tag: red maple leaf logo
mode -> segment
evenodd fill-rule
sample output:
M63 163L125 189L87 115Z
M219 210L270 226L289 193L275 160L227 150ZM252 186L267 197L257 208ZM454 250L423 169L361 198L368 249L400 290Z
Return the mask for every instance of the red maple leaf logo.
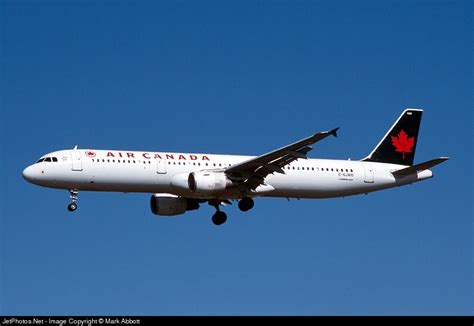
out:
M413 148L415 144L414 141L414 137L408 137L407 133L402 129L398 134L395 138L395 136L391 136L392 144L395 148L396 153L397 152L401 152L403 155L403 159L405 159L405 153L412 153L412 146Z

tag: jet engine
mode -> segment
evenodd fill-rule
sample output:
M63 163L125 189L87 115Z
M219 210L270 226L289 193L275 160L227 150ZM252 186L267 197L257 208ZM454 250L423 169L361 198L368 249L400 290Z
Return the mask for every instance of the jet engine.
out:
M188 177L188 184L189 190L199 193L212 193L223 190L232 186L233 182L222 172L199 171L190 173Z
M155 194L151 196L150 202L151 210L154 214L164 216L170 216L179 215L185 213L186 211L198 209L199 205L198 201L194 199L185 198L176 196L171 194Z

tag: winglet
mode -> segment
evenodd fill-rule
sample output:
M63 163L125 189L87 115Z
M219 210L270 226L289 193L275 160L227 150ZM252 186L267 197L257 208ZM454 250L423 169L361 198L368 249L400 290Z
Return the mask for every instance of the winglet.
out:
M339 128L338 126L337 128L335 128L329 131L330 134L337 138L337 132Z

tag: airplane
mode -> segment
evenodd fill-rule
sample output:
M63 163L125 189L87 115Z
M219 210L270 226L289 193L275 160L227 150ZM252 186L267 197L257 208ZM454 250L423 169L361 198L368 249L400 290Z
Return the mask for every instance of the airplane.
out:
M237 200L240 211L248 211L254 207L254 199L260 197L303 198L325 198L342 197L367 193L410 184L431 178L434 174L429 169L449 159L448 157L441 157L413 165L419 130L423 109L406 108L370 154L361 160L308 159L307 155L312 149L312 145L330 136L337 137L338 128L317 133L301 140L259 156L252 156L129 151L119 150L71 149L55 151L42 156L38 161L24 169L23 176L28 182L44 187L69 190L71 202L67 209L72 212L77 210L78 191L94 191L151 193L150 205L152 213L161 216L173 216L197 209L205 202L216 208L211 220L216 226L226 222L228 216L220 208Z

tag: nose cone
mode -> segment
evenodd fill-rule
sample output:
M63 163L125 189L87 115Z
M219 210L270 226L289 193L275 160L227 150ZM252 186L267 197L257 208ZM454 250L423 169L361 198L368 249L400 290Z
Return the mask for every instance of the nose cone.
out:
M28 167L24 169L22 174L24 179L29 182L32 183L34 182L35 178L34 168L32 166L28 166Z

